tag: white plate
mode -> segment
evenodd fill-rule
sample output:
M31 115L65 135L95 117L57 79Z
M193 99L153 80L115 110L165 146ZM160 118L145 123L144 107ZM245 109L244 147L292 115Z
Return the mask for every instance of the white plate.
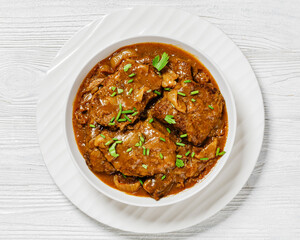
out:
M62 49L54 61L41 86L37 114L38 131L41 149L48 169L54 180L63 193L80 209L91 217L103 223L113 227L128 231L148 233L155 233L173 231L188 227L201 222L214 214L224 207L240 190L252 172L259 154L262 143L264 128L264 113L262 97L256 78L248 62L236 45L221 31L209 23L188 13L173 9L152 7L140 7L116 12L96 21L85 27L72 38ZM236 101L237 115L237 128L235 144L229 159L217 177L202 191L188 199L174 205L152 208L130 206L113 200L100 193L85 180L73 164L69 155L64 137L64 107L70 87L84 64L95 55L95 50L100 45L104 47L118 41L135 36L160 36L174 39L192 46L205 54L216 63L228 81Z

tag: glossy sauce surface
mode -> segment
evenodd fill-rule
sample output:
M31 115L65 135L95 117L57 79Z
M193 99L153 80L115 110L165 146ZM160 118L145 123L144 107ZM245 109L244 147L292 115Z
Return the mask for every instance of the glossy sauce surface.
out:
M225 102L214 79L206 68L194 56L183 50L172 45L159 43L142 43L124 47L116 51L105 59L101 60L90 72L83 81L74 100L73 111L73 127L78 147L89 167L98 178L108 185L135 196L152 197L157 200L165 196L177 193L192 186L205 176L213 167L220 157L226 142L227 132L227 115ZM160 72L154 67L152 61L157 56L161 57L164 52L170 57L167 64ZM111 155L110 148L117 140L123 142L115 144L116 157ZM171 124L164 119L168 116L172 116L177 123ZM121 111L130 112L119 115L122 121L116 121L121 106ZM124 71L129 64L129 69ZM185 165L181 167L180 162Z

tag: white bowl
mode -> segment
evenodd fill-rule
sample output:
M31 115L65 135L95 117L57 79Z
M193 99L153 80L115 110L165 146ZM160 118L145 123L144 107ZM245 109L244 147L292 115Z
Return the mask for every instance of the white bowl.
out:
M236 109L234 99L232 93L226 80L215 63L200 51L185 43L172 39L159 36L139 36L122 40L102 49L90 59L87 63L83 63L82 68L80 72L75 79L69 93L65 109L65 137L70 155L75 165L79 170L83 177L94 187L99 191L109 197L115 200L126 204L145 207L155 207L164 206L176 203L186 199L197 193L207 186L217 175L222 169L230 155L233 146L236 130ZM170 195L157 201L149 197L139 197L127 194L111 187L104 183L92 173L86 164L85 160L79 151L76 142L73 129L72 120L73 102L79 87L86 76L93 67L101 60L105 58L121 47L142 42L158 42L172 44L185 50L197 57L210 72L216 81L225 100L228 114L228 134L225 148L226 154L221 157L216 164L207 175L192 187L184 190L174 195Z

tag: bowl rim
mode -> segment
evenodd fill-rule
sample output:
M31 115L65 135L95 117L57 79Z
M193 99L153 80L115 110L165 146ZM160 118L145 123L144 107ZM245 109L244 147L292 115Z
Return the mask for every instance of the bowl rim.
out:
M183 201L199 192L210 184L224 167L229 157L233 147L236 135L237 119L236 107L232 91L226 78L216 63L198 48L180 40L159 35L135 35L113 42L97 51L87 61L83 63L81 68L72 81L64 106L64 117L63 121L64 125L64 137L67 147L68 152L71 158L73 163L79 171L82 176L98 191L112 199L125 204L142 207L157 207L171 205ZM232 111L231 120L228 115L228 133L225 145L226 150L226 154L221 157L210 171L192 187L185 189L177 194L169 195L157 201L149 197L142 197L131 195L117 189L111 187L99 179L87 166L83 157L79 151L75 138L72 120L72 114L69 116L70 111L68 111L71 105L71 113L73 113L73 103L79 87L87 74L98 62L105 58L105 57L99 59L98 55L110 49L109 53L106 57L120 48L137 43L147 43L153 42L170 44L180 48L195 56L211 73L211 69L199 59L199 54L203 57L219 75L222 82L227 90L228 98L226 102L227 113L229 105ZM70 144L69 133L70 124L72 129L72 137L76 144L76 149L80 154L81 158L89 171L93 175L93 179L97 178L97 183L90 178L79 165L73 153L74 150ZM117 197L104 190L104 188L108 188L118 194L123 196ZM75 90L75 95L72 96L73 91L77 82L79 82L79 86ZM219 88L220 88L220 83L213 74L212 74ZM192 50L197 53L197 55L192 53L185 48ZM80 78L84 71L87 71L83 78ZM150 199L151 199L149 204L144 202ZM96 58L96 63L89 67L95 60ZM71 123L66 120L71 117ZM138 200L138 202L132 202L133 199ZM231 127L229 129L229 123L231 123ZM229 133L231 133L230 140L229 139ZM122 44L122 43L129 42L131 43ZM151 39L150 41L144 39ZM223 92L220 90L223 96Z

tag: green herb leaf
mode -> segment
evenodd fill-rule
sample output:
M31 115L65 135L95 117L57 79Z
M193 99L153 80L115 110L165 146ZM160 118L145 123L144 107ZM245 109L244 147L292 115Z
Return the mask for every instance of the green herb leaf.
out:
M126 120L130 122L133 122L131 120L127 115L123 115Z
M129 83L133 82L133 79L130 79L130 81L129 79L127 83Z
M121 114L130 114L135 112L132 110L126 110L121 112L123 113Z
M139 112L135 112L131 115L133 116L136 116Z
M161 95L161 93L159 91L155 90L154 89L154 93L158 94L156 95Z
M210 105L208 105L209 108L213 110L214 108Z
M146 149L143 145L143 155L146 155Z
M178 95L185 96L187 95L183 93L178 91L178 93L177 91Z
M120 94L124 92L124 90L122 89L117 89L118 94Z
M115 142L110 146L109 151L110 155L116 158L117 157L120 155L116 153L116 146L118 143L122 143L122 141L117 141Z
M188 156L190 153L190 151L189 151L185 153L185 156Z
M162 160L164 157L162 153L159 154L159 155Z
M199 91L197 90L195 91L193 91L189 94L194 95L195 95L199 93Z
M149 121L149 123L152 123L154 120L152 117Z
M118 121L121 115L122 111L122 105L120 102L119 107L119 111L116 117L116 121Z
M132 151L132 148L129 148L125 151L128 152Z
M128 121L124 118L120 119L118 119L118 122L124 122Z
M167 122L170 124L176 124L176 121L174 120L174 116L170 115L166 115L165 120Z
M129 92L128 90L128 95L132 95L131 94L133 90L133 88L130 88Z
M218 147L216 151L216 156L220 155L219 154L220 148Z
M165 91L170 91L170 88L164 88Z
M150 153L150 149L148 148L147 148L147 155L148 157Z
M92 128L95 128L96 126L92 124L88 125Z
M176 145L181 146L185 146L185 144L183 143L176 142Z
M192 81L190 80L185 80L184 83L190 83Z
M176 155L177 158L182 158L182 155Z
M129 75L129 77L133 77L137 74L133 73Z
M144 164L142 164L142 167L145 169L149 168L148 167L148 165Z
M109 145L114 141L112 140L111 140L107 142L106 141L105 146Z
M192 152L191 157L193 158L195 156L195 152Z
M100 135L101 137L105 139L106 138L105 135L101 134Z
M171 133L171 130L168 128L165 129L170 133Z
M140 137L140 139L144 144L145 141L145 139L142 134Z
M114 92L109 96L113 97L118 93Z
M164 174L161 179L162 180L164 180L166 177Z
M166 142L166 140L164 138L160 137L160 140Z
M107 124L111 126L115 125L115 122L111 123L111 122Z
M208 158L201 158L199 159L204 161L210 159Z
M126 72L130 69L132 65L130 64L128 64L124 66L124 71Z
M117 87L113 86L111 88L114 92L116 88Z
M121 173L124 178L126 179L127 178L126 175L125 175L122 173Z
M143 184L143 182L140 178L139 181L141 184L142 186Z
M152 63L155 68L159 71L160 71L167 65L169 58L168 54L164 52L161 57L161 60L158 54L153 60Z
M196 100L192 98L191 100L192 102L196 102Z
M153 90L151 89L150 89L145 92L149 93Z
M219 153L219 156L221 156L225 154L227 152L223 151Z
M182 138L184 138L188 136L188 134L183 134L179 136Z
M110 121L111 122L113 122L115 118L114 116Z
M183 167L184 167L184 163L183 160L179 159L176 159L176 166L180 168Z
M118 141L118 138L114 138L111 140Z

